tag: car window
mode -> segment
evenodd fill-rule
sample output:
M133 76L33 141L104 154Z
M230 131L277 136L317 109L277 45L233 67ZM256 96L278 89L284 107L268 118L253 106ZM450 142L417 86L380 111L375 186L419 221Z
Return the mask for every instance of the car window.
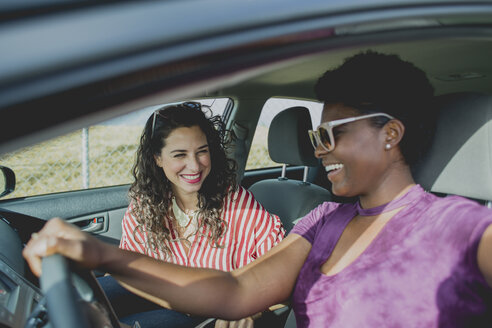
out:
M268 132L272 119L280 112L288 108L295 106L303 106L309 109L313 127L317 127L319 125L322 108L322 103L297 99L277 98L269 98L266 102L262 110L252 143L246 166L246 170L256 169L280 166L283 163L277 163L271 160L268 151Z
M0 156L0 165L9 167L15 172L17 181L15 191L4 198L5 199L101 187L113 186L132 183L133 179L131 172L140 136L146 121L152 112L164 105L157 105L145 108L126 115L97 124L20 150ZM210 107L213 115L223 115L225 110L229 107L230 98L218 98L216 99L202 99L194 100Z

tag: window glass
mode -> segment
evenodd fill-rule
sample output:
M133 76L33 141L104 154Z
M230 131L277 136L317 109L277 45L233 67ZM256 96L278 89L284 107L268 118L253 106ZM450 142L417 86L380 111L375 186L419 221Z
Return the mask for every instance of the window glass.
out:
M42 143L0 156L0 165L9 167L15 172L17 181L15 191L2 199L22 197L59 192L128 184L134 181L131 172L141 133L147 119L155 110L164 105L158 105L145 108L126 115L55 138ZM210 107L214 115L222 115L228 104L229 98L205 99L194 100Z
M272 119L280 112L288 108L295 106L303 106L309 109L313 127L317 127L320 121L322 109L322 103L295 99L277 98L270 98L265 104L262 110L252 143L246 166L246 170L281 166L284 163L277 163L271 160L268 151L268 132Z

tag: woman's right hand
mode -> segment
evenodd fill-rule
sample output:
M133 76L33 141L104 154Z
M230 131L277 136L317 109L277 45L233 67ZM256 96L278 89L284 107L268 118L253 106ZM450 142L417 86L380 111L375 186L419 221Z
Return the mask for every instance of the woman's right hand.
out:
M41 274L41 258L53 254L58 253L79 263L89 269L93 269L97 267L101 264L103 251L107 245L86 233L82 232L79 228L58 218L55 218L48 221L38 233L34 233L24 249L23 254L34 274L39 277Z

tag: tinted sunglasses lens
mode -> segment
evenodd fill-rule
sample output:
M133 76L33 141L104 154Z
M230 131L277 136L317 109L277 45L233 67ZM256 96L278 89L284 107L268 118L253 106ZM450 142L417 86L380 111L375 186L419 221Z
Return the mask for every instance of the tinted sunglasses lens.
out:
M320 140L325 147L329 150L331 150L333 147L334 146L332 141L328 132L325 128L320 127L319 129L318 127L318 131L320 139Z
M318 144L315 134L316 134L316 131L309 130L308 133L309 137L313 147L315 148L313 149L316 149Z

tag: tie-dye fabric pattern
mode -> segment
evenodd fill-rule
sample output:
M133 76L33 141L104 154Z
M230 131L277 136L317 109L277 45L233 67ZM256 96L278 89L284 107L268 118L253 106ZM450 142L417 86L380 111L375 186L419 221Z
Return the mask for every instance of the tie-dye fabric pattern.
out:
M335 275L329 276L320 273L320 267L327 260L346 225L356 214L356 204L324 203L315 209L297 224L291 232L301 235L312 244L312 249L298 277L293 296L293 301L298 327L328 327L332 328L365 327L492 327L492 290L486 283L477 265L477 254L478 244L484 231L492 222L492 210L466 199L454 196L440 198L426 192L418 185L410 190L414 195L413 201L393 217L368 247L355 261Z

